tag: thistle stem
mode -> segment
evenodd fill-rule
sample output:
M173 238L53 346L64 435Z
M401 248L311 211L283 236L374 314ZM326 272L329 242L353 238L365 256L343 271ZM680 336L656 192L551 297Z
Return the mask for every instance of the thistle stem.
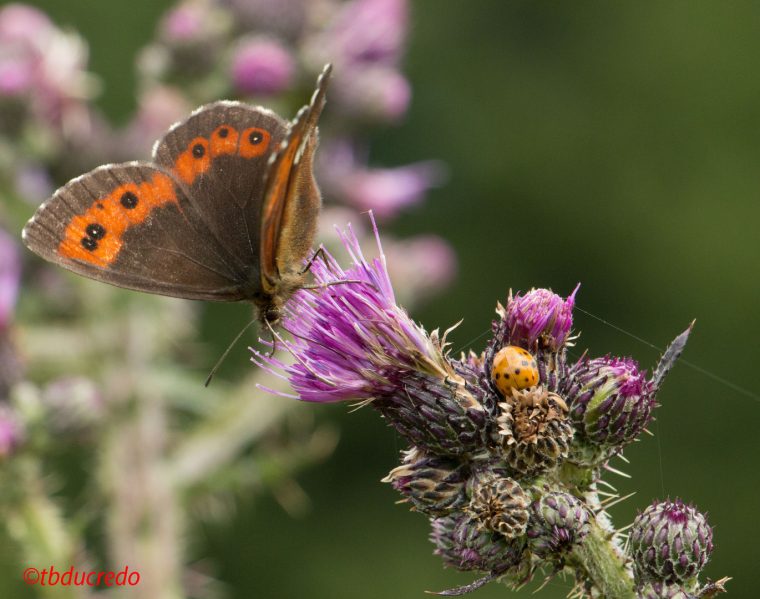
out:
M632 578L626 569L624 561L614 547L607 533L595 523L591 523L591 529L588 535L573 549L573 558L580 567L584 568L593 584L603 597L613 597L617 599L636 599Z

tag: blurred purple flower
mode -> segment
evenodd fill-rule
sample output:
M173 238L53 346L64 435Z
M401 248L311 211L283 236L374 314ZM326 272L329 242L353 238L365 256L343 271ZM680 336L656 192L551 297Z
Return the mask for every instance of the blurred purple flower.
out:
M186 2L175 7L165 15L160 26L162 37L167 41L171 43L185 43L194 41L201 36L204 30L206 12L201 4L196 2Z
M0 229L0 329L6 328L11 320L18 293L21 271L20 258L18 248L15 241L6 233Z
M393 378L401 371L433 370L437 372L446 372L440 351L421 327L412 321L404 310L397 305L378 237L380 256L369 262L363 257L358 239L350 228L348 233L340 235L354 265L345 272L329 254L326 262L318 259L312 265L311 271L317 285L332 285L328 288L313 292L301 290L288 302L282 328L293 334L294 340L287 345L298 358L294 364L287 365L277 359L254 352L254 362L277 376L288 379L301 400L315 402L359 401L373 399L380 395L397 393L398 384Z
M84 70L87 59L87 49L81 38L74 34L65 33L54 26L45 14L33 8L19 4L11 4L0 10L0 93L13 94L27 93L32 110L39 117L56 126L65 121L71 104L87 100L94 88L94 81Z
M446 241L434 235L420 235L406 240L396 240L391 243L386 243L386 252L392 277L401 293L410 286L416 289L417 298L424 297L436 293L449 284L456 275L457 267L457 261L455 253ZM406 300L402 295L401 302L405 304Z
M407 112L411 99L411 88L406 78L393 67L375 66L368 67L360 65L353 68L346 68L337 72L334 88L334 99L344 110L356 118L388 122L398 121Z
M7 405L3 404L0 407L0 459L7 457L22 442L24 434L23 427L15 413L7 406Z
M15 174L15 190L25 200L35 205L37 205L52 194L55 189L54 184L48 171L39 163L28 162L16 167Z
M140 156L147 156L151 149L151 144L165 133L172 124L184 119L193 108L179 88L159 84L153 86L144 92L139 99L138 111L125 133L122 145L130 156L125 156L124 160Z
M294 39L300 36L308 20L308 4L313 4L313 0L220 0L222 5L228 6L235 14L236 21L240 22L245 29L260 30L279 35L289 40Z
M237 49L232 61L231 71L233 84L238 91L247 94L273 95L284 92L291 84L295 71L295 65L294 60L287 48L273 38L265 36L260 36L242 40Z
M444 178L444 170L440 162L433 161L424 161L400 167L356 170L344 178L341 185L344 198L350 203L363 211L372 210L381 218L390 218L406 207L420 203L429 189L441 183Z
M400 59L407 34L408 22L408 6L406 0L354 0L345 4L329 26L323 32L323 42L333 51L333 59L339 66L347 66L354 62L367 63L381 63L395 66Z

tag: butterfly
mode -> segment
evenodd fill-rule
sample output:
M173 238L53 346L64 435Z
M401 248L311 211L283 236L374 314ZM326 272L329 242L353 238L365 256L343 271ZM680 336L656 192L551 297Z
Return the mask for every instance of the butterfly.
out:
M219 301L252 301L260 322L270 328L279 322L284 304L305 283L305 263L314 239L322 199L313 174L313 162L318 140L317 122L324 106L331 65L327 65L319 77L311 100L289 123L268 109L230 101L219 101L199 107L185 120L173 126L154 146L151 161L105 165L69 181L41 205L22 231L22 237L28 248L45 259L84 276L121 287L180 298Z

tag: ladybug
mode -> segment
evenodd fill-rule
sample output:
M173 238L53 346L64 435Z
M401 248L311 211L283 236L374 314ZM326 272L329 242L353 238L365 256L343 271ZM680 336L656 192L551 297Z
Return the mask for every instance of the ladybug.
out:
M535 386L539 381L539 372L536 360L529 352L522 348L515 346L505 346L495 354L492 365L491 376L493 382L496 387L505 397L510 395L513 389L520 390Z

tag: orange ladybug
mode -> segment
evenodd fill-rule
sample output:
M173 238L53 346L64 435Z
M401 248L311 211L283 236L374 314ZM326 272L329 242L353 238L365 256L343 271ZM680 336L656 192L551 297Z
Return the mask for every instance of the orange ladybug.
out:
M529 352L522 348L515 346L506 346L498 351L494 357L491 373L492 380L496 387L505 397L510 395L513 389L521 390L535 386L539 381L539 373L536 360Z

